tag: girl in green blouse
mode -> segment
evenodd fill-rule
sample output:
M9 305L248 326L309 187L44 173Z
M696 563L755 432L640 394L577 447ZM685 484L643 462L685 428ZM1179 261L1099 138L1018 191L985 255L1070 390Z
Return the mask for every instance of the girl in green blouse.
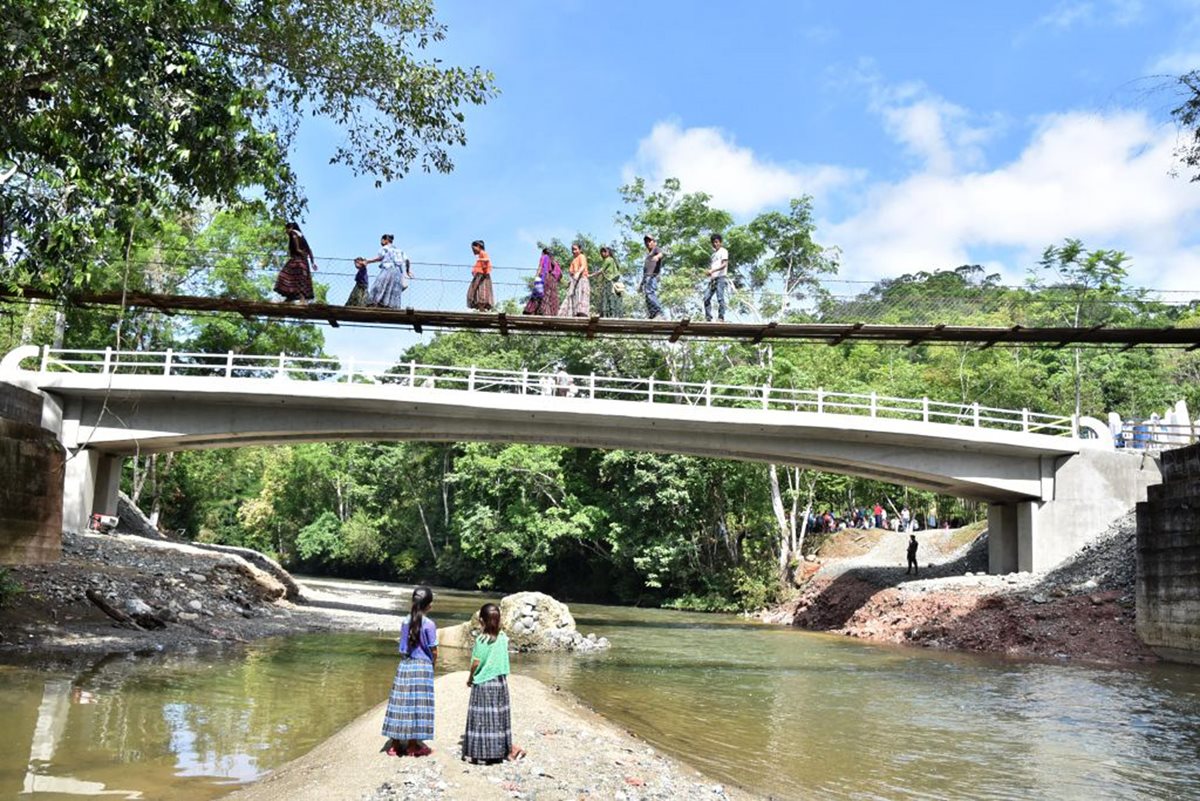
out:
M507 681L509 672L508 637L501 629L501 614L498 605L489 603L482 606L479 613L483 631L476 638L471 657L471 663L467 684L471 689L463 745L463 760L490 763L521 758L526 753L512 742L510 699Z
M619 267L610 247L603 245L600 249L601 260L599 267L592 275L595 282L597 291L594 295L597 299L597 312L601 317L614 318L624 316L622 299L615 290L615 283L620 280Z

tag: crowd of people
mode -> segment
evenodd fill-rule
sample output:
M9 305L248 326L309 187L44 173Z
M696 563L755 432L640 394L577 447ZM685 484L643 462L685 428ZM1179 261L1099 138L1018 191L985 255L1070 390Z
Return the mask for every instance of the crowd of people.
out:
M906 506L902 506L897 512L893 507L893 513L890 517L886 508L880 503L876 503L872 508L865 507L853 508L841 513L835 513L831 510L820 512L810 512L807 523L807 531L819 533L829 533L846 529L869 529L873 528L908 533L915 531L950 527L949 521L940 521L935 510L931 508L924 516L915 513Z
M548 247L542 249L523 313L533 315L568 317L624 317L627 290L613 248L605 244L599 248L600 263L592 270L582 242L571 244L571 260L565 273ZM345 305L401 309L403 294L414 277L410 260L395 244L393 234L382 234L379 253L372 258L356 257L354 285ZM314 298L312 272L318 270L314 254L296 223L290 222L284 227L288 238L288 257L277 278L274 290L288 302L308 303ZM714 300L718 321L725 321L730 256L719 233L709 237L713 252L704 277L707 286L702 296L706 320L712 321ZM651 234L642 239L646 252L637 291L644 296L647 319L656 319L664 314L658 294L665 253ZM487 313L496 305L491 276L493 267L482 239L471 242L474 260L466 299L468 308ZM378 263L380 268L374 282L369 281L368 265Z
M434 599L431 588L420 586L414 589L409 614L402 623L399 642L400 660L389 696L381 733L388 739L384 749L391 756L429 756L433 751L426 742L433 739L435 719L434 669L438 656L438 636L436 624L428 616ZM511 702L507 680L510 670L508 637L501 629L501 612L497 605L490 603L481 606L479 614L482 631L475 639L466 684L470 691L461 756L470 762L489 763L520 759L526 752L514 744L511 723Z

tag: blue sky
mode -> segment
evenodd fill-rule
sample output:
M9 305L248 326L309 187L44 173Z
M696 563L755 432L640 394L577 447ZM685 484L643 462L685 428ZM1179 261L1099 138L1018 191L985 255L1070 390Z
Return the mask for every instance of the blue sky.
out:
M450 34L436 53L447 61L492 69L501 95L485 106L468 110L468 145L456 151L451 175L416 174L383 188L326 162L340 135L319 120L303 128L296 163L311 200L305 230L319 256L369 255L387 230L415 262L470 263L469 241L483 237L498 268L534 269L537 240L583 232L614 240L619 186L633 175L680 178L687 190L703 190L742 221L804 193L814 195L821 243L842 249L841 278L858 281L979 261L1017 281L1044 246L1074 235L1093 247L1121 247L1131 255L1135 283L1170 289L1200 289L1200 185L1171 175L1178 132L1167 117L1173 99L1162 76L1200 67L1200 0L1076 0L992 3L642 2L462 2L439 7ZM417 337L393 330L344 329L328 333L328 350L344 357L391 358ZM461 308L466 285L417 280L407 300L419 307ZM418 278L462 279L468 268L417 265ZM499 271L498 282L518 281L519 273ZM500 285L501 298L517 293Z

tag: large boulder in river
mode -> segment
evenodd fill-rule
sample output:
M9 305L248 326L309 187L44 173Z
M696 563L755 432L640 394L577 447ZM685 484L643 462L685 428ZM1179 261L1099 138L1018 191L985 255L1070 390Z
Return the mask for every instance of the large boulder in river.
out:
M591 634L585 637L577 631L575 621L567 606L548 595L537 592L522 592L504 597L500 602L502 628L508 635L510 643L515 650L525 652L576 651L600 650L609 647L608 639ZM439 632L439 640L448 647L471 647L474 637L483 630L477 611L469 623Z

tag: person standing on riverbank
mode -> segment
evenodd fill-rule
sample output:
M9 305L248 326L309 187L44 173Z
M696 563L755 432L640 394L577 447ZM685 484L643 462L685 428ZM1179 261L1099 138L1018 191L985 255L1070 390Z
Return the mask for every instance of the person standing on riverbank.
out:
M389 755L428 756L433 750L424 742L434 737L434 699L433 670L438 654L437 627L426 615L432 605L433 593L429 587L419 586L413 590L410 614L402 624L399 645L401 657L389 698L381 733L389 739L386 750Z
M910 534L910 539L907 548L907 562L906 575L911 573L915 575L919 575L919 569L917 561L917 557L918 543L915 534Z
M511 721L511 702L507 679L510 671L508 637L501 629L501 613L497 604L487 603L480 608L480 620L484 631L475 638L467 683L470 693L463 743L462 758L473 762L494 763L506 759L515 761L526 753L513 744Z
M494 297L491 277L492 265L482 240L476 240L471 243L472 252L476 256L476 261L472 268L472 278L467 295L467 304L469 308L481 311L490 311L494 304Z

